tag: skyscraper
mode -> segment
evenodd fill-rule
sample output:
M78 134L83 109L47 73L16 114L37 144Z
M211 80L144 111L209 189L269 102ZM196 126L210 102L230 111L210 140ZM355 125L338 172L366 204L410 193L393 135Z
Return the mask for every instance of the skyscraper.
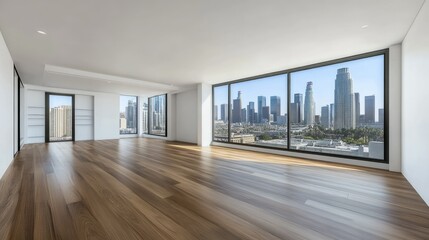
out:
M304 108L304 121L306 125L313 125L315 120L315 104L313 96L313 83L311 82L307 82L305 97Z
M137 107L136 102L132 100L128 100L128 105L125 109L125 115L127 128L136 128L137 124Z
M262 106L261 122L269 122L270 120L270 113L269 106L264 106L263 108Z
M325 128L329 128L330 126L330 112L329 110L330 106L328 105L321 107L321 125Z
M384 109L382 108L383 109L378 109L378 122L384 124Z
M375 95L370 95L372 96L365 96L365 122L368 123L375 123Z
M143 133L147 133L148 131L148 103L143 103L142 120L143 129Z
M354 100L353 85L353 81L347 68L341 68L337 70L335 82L335 100L334 104L335 104L334 128L338 129L347 128L345 129L355 128L355 109Z
M270 106L271 114L273 114L273 121L276 122L277 122L277 117L281 115L281 106L280 97L278 96L271 96L270 99Z
M299 108L297 103L291 103L290 109L289 110L291 124L292 123L296 124L299 123Z
M294 94L294 103L298 105L296 106L297 110L297 123L299 123L303 122L304 118L304 114L303 99L303 95L301 93L298 93Z
M216 105L214 105L214 109L213 113L214 111L214 117L213 115L214 119L214 120L218 120L218 106Z
M262 108L266 106L266 97L264 96L258 96L258 121L259 123L262 122Z
M359 126L360 122L360 95L357 91L356 93L354 93L355 109L355 125L356 127Z
M334 126L334 105L332 102L330 105L330 127L333 128Z
M241 114L240 119L241 117L241 122L247 122L247 112L246 108L242 108L241 110Z
M255 106L254 102L249 102L248 106L247 107L247 122L249 122L251 124L255 123Z
M221 120L226 123L228 120L228 105L226 104L221 104Z
M242 104L241 95L241 91L238 91L238 95L236 100L235 98L233 101L232 118L232 123L240 123L241 121L241 114Z
M49 112L50 130L50 137L52 138L56 138L53 140L64 140L68 139L72 137L72 107L68 105L62 105L64 106L59 106L51 108L50 108Z

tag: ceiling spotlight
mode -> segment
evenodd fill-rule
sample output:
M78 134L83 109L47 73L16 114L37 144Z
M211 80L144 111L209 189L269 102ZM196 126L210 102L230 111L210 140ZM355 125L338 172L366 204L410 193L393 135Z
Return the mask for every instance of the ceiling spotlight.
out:
M47 33L43 31L39 30L36 32L43 35L46 35Z
M368 25L365 25L361 26L362 29L364 29L368 27Z

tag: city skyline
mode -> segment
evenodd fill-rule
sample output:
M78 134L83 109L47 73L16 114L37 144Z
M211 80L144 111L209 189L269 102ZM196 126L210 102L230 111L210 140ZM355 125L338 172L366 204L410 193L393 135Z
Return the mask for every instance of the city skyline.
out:
M304 97L307 82L313 82L313 89L314 101L316 104L315 115L321 115L321 106L330 105L334 102L335 77L339 68L348 68L353 80L354 88L354 92L359 92L360 98L360 113L365 113L364 97L367 96L375 95L375 110L384 109L384 56L381 55L372 57L356 60L295 72L291 74L291 103L294 102L294 94L301 93ZM259 79L231 84L231 99L235 99L239 90L241 92L242 102L243 108L250 102L254 102L257 106L258 96L266 96L266 105L270 107L270 96L280 96L281 100L281 113L283 116L286 112L287 78L287 74L273 76ZM218 87L219 91L215 91L215 105L226 104L228 100L228 85ZM378 114L376 114L375 121L378 122ZM255 111L258 112L258 108L255 105ZM272 87L274 85L283 87Z

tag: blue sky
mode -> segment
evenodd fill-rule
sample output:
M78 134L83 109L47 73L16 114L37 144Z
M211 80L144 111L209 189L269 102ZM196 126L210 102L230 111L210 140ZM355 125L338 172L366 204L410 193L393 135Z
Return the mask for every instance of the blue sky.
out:
M292 73L291 90L292 100L295 93L302 93L304 99L306 85L308 81L313 81L313 89L314 99L316 103L316 114L320 115L321 107L334 102L334 97L335 81L337 69L345 67L349 68L354 86L353 92L360 92L360 100L361 114L364 114L364 96L375 95L376 115L376 121L378 118L378 109L383 108L384 90L384 57L383 55L326 66ZM263 79L265 81L252 81L239 83L231 85L231 89L232 99L236 99L239 89L242 93L243 107L246 107L249 101L254 101L257 109L257 96L266 96L267 100L267 105L269 106L269 96L281 96L281 102L282 114L286 113L286 96L287 92L286 79L286 75L279 75ZM215 104L219 106L223 103L227 103L227 85L215 90Z
M127 96L121 95L120 98L120 112L125 112L125 109L128 105L128 101L131 100L136 101L136 97L134 96Z
M52 95L50 95L50 108L66 105L72 105L72 97L70 96Z

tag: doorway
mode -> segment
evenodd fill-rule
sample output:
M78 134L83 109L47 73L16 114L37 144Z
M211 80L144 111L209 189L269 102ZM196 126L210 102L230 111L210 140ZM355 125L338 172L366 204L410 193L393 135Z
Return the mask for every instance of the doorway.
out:
M74 141L75 139L75 96L70 94L50 93L45 93L45 110L46 108L45 117L45 142L51 142Z

